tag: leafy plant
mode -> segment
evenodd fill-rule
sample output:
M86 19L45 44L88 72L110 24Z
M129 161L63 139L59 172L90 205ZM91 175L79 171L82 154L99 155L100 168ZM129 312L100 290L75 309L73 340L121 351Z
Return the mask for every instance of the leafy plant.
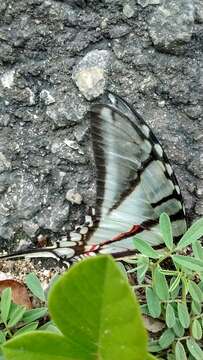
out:
M15 304L12 300L12 292L11 288L7 288L3 290L1 295L0 310L0 328L1 326L0 335L0 344L4 344L6 340L11 338L14 336L28 332L37 329L39 324L39 319L47 315L47 307L45 306L38 308L27 310L25 306ZM39 289L43 290L38 279L38 283L33 287L33 292L35 293L39 292ZM27 280L27 284L29 288L30 279L33 275L29 274Z
M200 341L202 339L203 327L203 315L202 311L203 293L203 249L199 240L203 233L203 219L199 220L190 227L177 244L174 244L171 225L169 216L164 213L160 217L160 226L166 247L165 251L160 252L156 251L148 244L138 237L135 237L134 242L135 247L141 253L133 261L136 265L135 271L137 276L138 285L135 286L136 291L145 290L145 299L141 307L144 313L153 318L161 319L165 321L165 327L164 331L158 339L149 342L149 350L155 353L164 354L164 358L171 360L185 360L189 355L191 359L199 360L203 360L203 352ZM193 254L183 255L182 252L190 245L192 245Z
M127 360L156 360L147 350L147 335L141 317L138 304L134 294L128 283L127 279L112 259L106 255L87 259L75 265L54 284L49 296L48 303L49 311L55 323L63 334L57 334L39 331L21 335L10 340L3 345L3 353L7 360L51 360L62 359L66 360L70 359L85 360L97 359L110 360L118 359Z

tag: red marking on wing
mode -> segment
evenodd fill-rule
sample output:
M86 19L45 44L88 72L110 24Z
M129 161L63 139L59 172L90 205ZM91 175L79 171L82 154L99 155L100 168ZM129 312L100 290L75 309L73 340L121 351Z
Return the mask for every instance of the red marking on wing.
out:
M112 241L118 241L124 239L128 237L130 237L144 230L142 228L140 225L133 225L133 226L129 231L121 233L112 239Z

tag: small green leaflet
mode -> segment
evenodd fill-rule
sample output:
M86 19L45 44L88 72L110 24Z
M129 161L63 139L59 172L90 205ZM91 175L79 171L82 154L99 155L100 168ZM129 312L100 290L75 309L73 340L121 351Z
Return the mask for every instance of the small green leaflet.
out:
M1 317L4 323L6 323L8 318L9 313L11 304L11 288L8 288L4 289L1 295Z
M203 260L203 248L200 241L196 241L196 242L192 244L192 248L195 258L202 260Z
M145 241L136 236L133 240L135 248L141 253L144 255L149 257L153 259L157 259L160 258L161 254L160 254L155 250Z
M161 273L160 268L158 265L154 271L153 278L153 288L155 289L156 293L160 299L161 300L168 300L169 296L169 291L167 282L165 276Z
M185 303L178 303L177 310L178 308L178 316L181 324L184 328L188 328L190 324L190 318L187 306Z
M179 255L173 255L172 258L175 263L182 267L182 266L190 270L196 271L199 272L203 272L203 260L201 260L191 257Z
M176 248L178 250L180 250L191 244L192 244L198 240L202 235L203 237L203 218L198 220L187 230L187 231L183 236L179 242Z
M198 319L194 319L193 323L192 324L192 336L195 338L193 339L200 340L202 339L202 327L199 320Z
M154 318L158 318L160 316L161 312L161 304L159 299L156 294L153 290L152 288L148 287L146 290L146 297L148 308L150 315Z
M201 303L203 300L203 293L201 289L199 288L198 284L197 284L193 281L189 281L189 284L188 289L191 296L193 300L197 302L197 303Z
M193 338L190 338L186 340L187 345L188 349L191 354L196 360L200 360L203 359L203 352L200 347Z
M175 313L173 308L171 304L169 302L166 307L166 323L168 327L168 328L172 328L174 326L176 322Z
M175 349L176 360L187 360L187 356L186 355L185 350L181 342L179 340L176 344Z
M175 335L172 329L168 329L166 330L165 330L163 334L161 336L159 340L159 343L162 349L165 349L169 347L173 342L175 338Z
M172 250L173 246L173 238L171 224L170 219L167 213L162 213L160 217L160 218L159 222L161 231L163 236L163 239L166 245L169 250Z
M35 273L29 273L26 277L26 284L33 294L42 301L46 301L45 294L39 279L38 278Z

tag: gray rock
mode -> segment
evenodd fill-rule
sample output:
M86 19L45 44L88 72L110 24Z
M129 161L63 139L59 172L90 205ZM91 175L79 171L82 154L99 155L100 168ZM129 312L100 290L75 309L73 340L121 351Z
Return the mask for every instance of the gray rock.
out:
M195 8L195 19L197 22L201 24L202 22L203 24L203 5L202 0L194 0Z
M104 91L106 83L106 74L108 66L110 59L110 52L106 50L93 50L85 55L85 56L76 66L73 71L72 77L79 89L86 98L86 99L90 100L95 98L102 94Z
M82 196L77 192L73 189L69 189L71 190L68 190L65 197L67 198L65 199L69 201L73 204L77 204L80 205L82 202Z
M135 14L135 2L131 0L132 1L128 1L125 5L124 3L123 10L124 17L125 16L128 18L132 18Z
M58 232L63 231L63 226L67 223L69 214L69 206L68 202L64 202L62 199L58 199L53 205L46 208L38 215L37 214L36 220L38 224L39 227L45 229L50 230L54 232Z
M162 0L137 0L138 4L144 8L150 5L159 5L161 1Z
M151 18L149 22L149 33L152 39L154 45L159 49L167 51L173 51L177 48L186 43L190 41L193 29L194 21L194 3L190 0L179 0L178 2L175 0L164 0L163 4L155 11Z

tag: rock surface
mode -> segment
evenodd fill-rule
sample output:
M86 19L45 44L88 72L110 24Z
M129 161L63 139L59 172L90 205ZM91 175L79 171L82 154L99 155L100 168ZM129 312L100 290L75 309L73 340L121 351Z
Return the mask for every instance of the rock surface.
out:
M163 145L175 169L184 197L188 214L191 219L202 213L202 199L197 196L202 188L203 106L203 73L200 65L203 61L202 48L203 34L201 0L136 1L106 0L100 1L10 0L1 0L0 5L0 239L1 247L14 247L16 242L23 239L34 240L41 234L47 234L53 239L59 238L81 221L88 206L94 204L95 193L94 170L88 124L84 116L90 106L87 100L94 99L108 88L124 97L133 104L152 128ZM78 194L75 201L74 194Z
M194 6L193 1L189 0L164 0L162 5L155 11L150 20L149 31L150 35L155 46L163 51L167 51L176 52L179 46L189 42L191 38L194 24L194 14L195 10Z

